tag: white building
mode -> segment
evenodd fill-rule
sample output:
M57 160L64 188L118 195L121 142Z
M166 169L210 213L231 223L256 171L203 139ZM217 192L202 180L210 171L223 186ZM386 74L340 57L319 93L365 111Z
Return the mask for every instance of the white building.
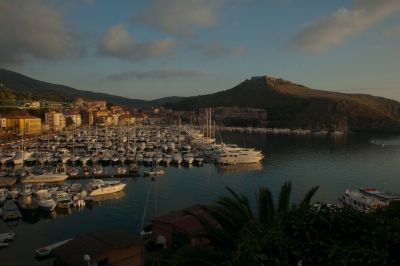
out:
M60 112L50 111L52 112L45 113L45 124L49 126L49 128L57 131L65 128L66 124L65 116L61 113Z
M5 122L7 122L5 117L0 117L0 127L3 129L7 127L7 123Z

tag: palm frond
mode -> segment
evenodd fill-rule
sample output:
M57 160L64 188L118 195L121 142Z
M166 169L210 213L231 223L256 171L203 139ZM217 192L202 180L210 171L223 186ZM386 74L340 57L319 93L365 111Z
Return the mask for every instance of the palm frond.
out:
M260 187L257 196L258 218L259 222L265 226L269 226L273 224L274 217L275 213L274 203L273 201L272 194L269 189L265 187Z
M277 211L280 213L283 213L288 211L289 209L289 205L291 193L291 182L289 181L290 182L285 182L282 186L279 194L279 198Z

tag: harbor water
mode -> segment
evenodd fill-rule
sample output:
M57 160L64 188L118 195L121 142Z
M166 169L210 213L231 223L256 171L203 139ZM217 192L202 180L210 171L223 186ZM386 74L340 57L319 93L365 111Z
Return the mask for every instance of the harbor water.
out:
M120 229L127 230L134 234L139 232L146 204L147 208L144 218L144 224L149 223L154 215L165 214L172 210L183 208L195 204L209 204L219 196L227 193L226 186L249 197L253 205L256 191L259 186L268 186L276 198L280 187L286 181L292 181L292 201L297 202L310 187L317 185L321 186L314 200L336 203L339 196L346 188L364 186L374 187L391 192L400 192L400 182L398 166L400 162L400 137L385 136L378 139L386 145L377 145L373 140L378 136L352 134L345 136L315 136L275 135L226 132L221 135L226 143L235 143L241 146L252 147L262 150L266 157L261 163L239 166L219 166L212 164L205 164L201 166L176 166L162 167L166 174L154 180L148 177L123 178L127 185L124 192L102 198L80 210L76 209L48 214L37 212L29 214L25 213L23 218L14 224L7 224L0 220L0 233L13 231L18 235L8 248L0 249L0 266L18 265L52 265L52 260L37 261L34 257L34 250L52 243L77 236L89 231L108 229ZM147 168L141 167L140 172Z

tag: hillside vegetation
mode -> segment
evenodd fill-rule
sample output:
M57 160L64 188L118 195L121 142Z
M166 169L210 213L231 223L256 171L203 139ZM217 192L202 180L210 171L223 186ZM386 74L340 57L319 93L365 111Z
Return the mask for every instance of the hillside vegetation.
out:
M36 100L44 100L62 102L72 102L75 98L80 97L86 100L105 100L113 104L127 105L140 107L149 103L147 101L127 98L103 93L99 93L75 89L67 86L55 84L37 80L9 70L0 69L0 82L6 87L16 96L17 100L23 100L27 99Z
M243 82L231 89L211 94L188 98L176 103L168 105L175 109L188 110L203 107L232 106L262 108L268 111L269 127L308 128L318 130L368 131L381 132L400 132L400 103L396 101L364 94L348 94L311 89L282 79L264 76L252 78Z

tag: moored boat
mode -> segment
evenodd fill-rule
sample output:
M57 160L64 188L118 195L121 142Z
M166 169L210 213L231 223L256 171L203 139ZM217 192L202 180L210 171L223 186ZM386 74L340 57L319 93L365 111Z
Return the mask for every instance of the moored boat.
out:
M62 241L43 247L39 249L35 250L35 256L41 258L46 257L51 255L54 249L64 245L73 239L67 239Z
M100 179L93 179L87 186L88 191L89 191L88 195L91 196L96 196L106 194L115 193L120 191L124 189L127 183L123 183L119 181L104 181Z

